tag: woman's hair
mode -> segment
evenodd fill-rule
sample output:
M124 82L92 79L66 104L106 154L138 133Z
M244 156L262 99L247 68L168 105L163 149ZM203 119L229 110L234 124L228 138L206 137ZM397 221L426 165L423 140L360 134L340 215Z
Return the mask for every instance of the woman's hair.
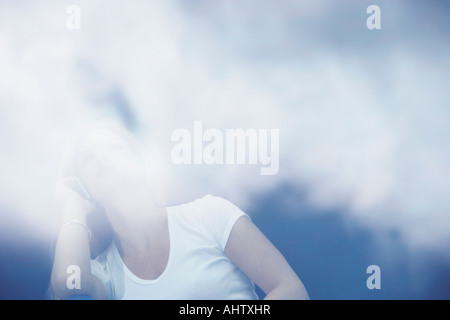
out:
M82 141L87 137L95 130L104 130L109 131L122 139L130 148L141 162L144 169L144 174L147 175L153 174L150 171L155 168L156 157L152 150L146 147L127 130L123 127L115 122L109 121L102 121L84 126L75 133L69 140L61 162L58 175L58 179L62 179L66 177L77 177L83 185L83 181L79 174L79 167L77 159L78 152ZM96 202L96 207L95 211L87 215L86 222L92 234L90 244L90 248L91 258L94 258L105 250L109 245L113 238L113 232L101 203ZM163 198L162 202L156 204L162 207L165 203ZM88 191L86 187L82 186Z

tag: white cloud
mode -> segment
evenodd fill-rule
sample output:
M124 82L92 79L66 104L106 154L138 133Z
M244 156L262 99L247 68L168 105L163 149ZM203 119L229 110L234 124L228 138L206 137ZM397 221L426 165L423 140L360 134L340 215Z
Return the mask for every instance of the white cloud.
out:
M18 4L2 4L0 31L0 112L2 156L0 160L0 205L21 213L30 225L45 233L53 216L51 210L55 172L64 140L73 128L83 122L117 110L110 96L118 88L144 129L141 136L147 143L154 138L166 144L170 154L170 132L181 127L192 130L194 120L202 120L206 128L280 128L280 174L261 178L258 168L252 166L176 167L177 181L172 190L182 201L209 192L225 195L244 207L249 205L251 195L270 190L282 182L288 181L307 190L309 202L320 208L340 208L351 217L373 226L399 228L409 243L436 246L450 235L449 200L446 190L450 190L448 110L445 76L450 70L444 52L432 59L417 50L417 43L387 42L378 58L366 38L375 36L355 29L355 38L343 49L328 41L333 28L349 28L330 18L337 18L329 4L299 6L298 2L290 2L284 7L267 0L257 8L229 2L191 4L165 1L78 1L82 14L82 30L69 31L65 24L67 4L42 1L28 10ZM313 21L318 30L310 30L307 24ZM348 19L355 22L354 9ZM384 69L370 66L373 61ZM448 45L440 47L448 54Z

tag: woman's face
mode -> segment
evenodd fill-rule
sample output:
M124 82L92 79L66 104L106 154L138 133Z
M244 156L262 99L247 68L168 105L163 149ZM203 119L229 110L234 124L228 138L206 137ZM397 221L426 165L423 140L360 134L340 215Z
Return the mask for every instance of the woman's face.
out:
M143 167L137 155L131 147L117 134L111 131L104 129L97 129L84 136L80 142L77 158L78 169L81 180L82 180L94 199L104 199L108 196L113 196L112 192L128 186L130 182L134 183L142 180L143 176Z

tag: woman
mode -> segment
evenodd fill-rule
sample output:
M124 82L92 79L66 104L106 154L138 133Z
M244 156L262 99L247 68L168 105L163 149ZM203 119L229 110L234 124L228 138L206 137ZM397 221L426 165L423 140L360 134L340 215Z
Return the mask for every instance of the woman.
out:
M265 292L265 299L309 299L303 284L280 253L241 210L225 199L210 195L185 204L166 207L162 184L146 150L133 136L120 126L108 124L89 129L78 138L66 156L58 187L58 209L62 214L61 227L57 241L51 279L51 285L56 298L67 299L73 296L86 296L97 299L257 299L254 289L254 282ZM95 217L105 228L94 228L91 222ZM108 240L101 242L97 238L102 231Z

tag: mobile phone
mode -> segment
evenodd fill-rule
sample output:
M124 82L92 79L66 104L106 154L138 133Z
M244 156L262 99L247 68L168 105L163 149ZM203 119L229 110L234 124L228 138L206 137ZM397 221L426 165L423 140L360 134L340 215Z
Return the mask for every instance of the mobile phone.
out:
M66 179L64 182L64 184L75 191L83 198L92 201L90 200L94 200L84 185L79 178L76 177L75 179Z

